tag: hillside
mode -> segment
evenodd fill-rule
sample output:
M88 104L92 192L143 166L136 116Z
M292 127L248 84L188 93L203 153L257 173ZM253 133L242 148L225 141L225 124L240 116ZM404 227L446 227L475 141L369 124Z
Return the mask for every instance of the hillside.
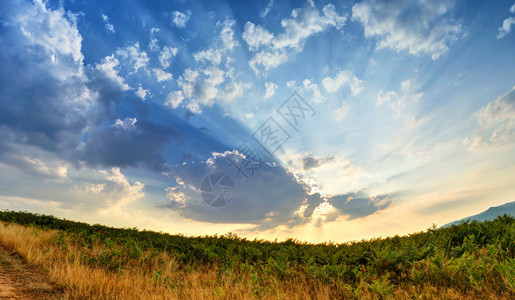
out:
M495 207L491 207L487 210L481 213L471 216L446 224L442 227L450 226L451 225L455 225L468 220L471 221L475 220L480 222L488 220L492 220L496 218L505 214L510 215L515 217L515 201L511 202Z
M63 290L69 299L249 299L255 298L290 299L350 299L354 298L377 299L435 298L458 299L495 298L513 299L515 295L515 217L503 216L491 221L454 225L439 229L433 228L407 236L378 239L341 244L311 244L290 240L283 242L271 242L260 240L246 240L233 235L197 237L190 237L130 229L119 229L70 221L32 213L0 211L0 243L7 249L14 251L48 278L51 284Z

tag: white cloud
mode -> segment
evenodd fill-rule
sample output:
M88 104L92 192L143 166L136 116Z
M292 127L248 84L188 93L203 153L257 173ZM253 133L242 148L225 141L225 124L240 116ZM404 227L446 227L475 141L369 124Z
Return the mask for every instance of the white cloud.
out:
M199 114L202 113L202 109L199 103L195 100L190 100L186 106L186 107L189 111L195 114Z
M224 100L229 101L233 100L236 98L243 96L245 90L250 88L251 84L247 83L237 82L233 82L226 85L225 88L224 97L223 95Z
M178 54L178 49L173 47L165 46L164 46L162 50L159 54L159 56L158 58L160 63L163 68L168 68L170 65L170 59Z
M462 25L449 18L448 13L453 5L454 0L432 1L426 1L422 0L410 1L397 0L393 1L384 1L366 0L354 5L352 9L352 20L361 22L365 30L365 37L370 38L375 37L379 39L378 48L389 48L398 51L407 50L411 55L428 54L435 60L449 50L449 45L464 36Z
M154 34L160 30L159 28L154 28L154 27L150 29L150 37L149 44L148 46L150 50L156 52L157 50L158 52L160 48L158 44L158 40L154 37Z
M109 56L106 57L101 60L101 63L96 64L95 67L96 69L101 71L109 78L114 82L116 82L122 90L126 90L130 89L129 85L125 82L123 78L118 75L118 71L117 68L119 64L119 60L115 58L113 53L113 55Z
M409 79L401 82L401 88L400 92L391 91L385 92L381 90L378 93L376 106L389 105L391 109L399 113L407 106L414 103L418 102L422 98L423 94L422 92L418 92L419 85L415 83L414 79Z
M336 120L339 121L345 118L347 115L350 109L349 104L344 101L342 101L342 103L339 109L336 110Z
M144 89L140 86L139 86L137 91L135 93L137 96L143 100L145 100L146 96L149 94L149 90L148 89Z
M279 87L277 85L272 82L266 82L265 85L265 94L264 98L265 100L271 97L275 94L275 90Z
M239 43L235 40L234 39L234 31L233 27L235 24L235 20L230 20L228 19L221 23L217 23L217 25L222 25L222 28L220 32L220 37L223 43L225 51L226 50L231 50L235 47L239 45Z
M312 187L318 192L322 193L323 196L329 195L333 195L350 192L358 187L357 180L362 177L369 176L362 168L355 165L351 160L343 158L339 155L321 156L313 155L305 153L289 153L287 156L287 163L289 170L295 174L304 181L309 182ZM342 185L345 180L346 184Z
M316 102L314 103L319 103L324 101L325 99L322 95L322 94L317 84L312 82L308 79L306 79L303 81L303 85L306 90L311 91L313 96L312 101Z
M202 50L193 54L193 56L196 62L209 62L213 64L217 65L221 63L222 57L221 52L217 49L211 49L213 48L206 50Z
M264 17L270 12L273 7L274 3L274 0L270 0L265 9L265 10L260 12L260 16L263 17Z
M182 91L176 91L172 92L167 95L165 105L166 105L174 109L175 109L181 104L184 99L184 95L183 95Z
M109 23L109 17L104 14L102 14L102 18L105 24L105 27L108 32L115 33L115 30L113 25Z
M173 13L172 22L176 27L183 28L185 27L187 22L190 18L191 16L191 12L188 10L186 14L182 12L178 11L174 11Z
M52 55L58 55L57 59L71 57L75 63L82 65L83 55L81 51L82 37L79 32L76 25L76 15L66 12L61 8L54 10L48 9L43 1L36 0L33 5L28 6L23 13L13 17L13 26L17 26L23 34L32 44L41 46Z
M158 82L160 82L170 80L172 79L172 74L158 68L153 68L153 71L155 75Z
M257 26L251 22L247 22L244 27L244 31L242 35L243 38L247 43L251 51L255 51L260 47L265 45L269 45L272 41L273 35L265 29L258 25Z
M509 33L510 33L512 24L515 24L515 18L513 17L509 17L503 21L503 23L502 27L499 28L499 32L497 36L498 40L502 38Z
M98 193L100 198L104 198L104 205L108 208L119 207L133 202L145 196L143 190L144 184L138 181L131 184L121 172L119 168L112 168L110 169L97 171L103 176L102 190Z
M336 91L341 88L344 84L348 84L350 88L353 95L357 95L362 91L363 87L361 86L362 80L360 80L348 70L340 71L335 78L327 77L322 80L322 84L328 93L332 93Z
M490 147L500 147L515 142L515 88L509 92L499 97L494 101L491 102L477 112L475 114L479 126L475 131L475 133L465 139L463 144L468 145L469 150L475 150Z
M250 51L255 52L249 63L256 74L260 74L263 70L266 72L287 61L291 55L302 51L307 38L331 28L341 29L345 23L346 17L337 13L334 4L328 4L322 9L322 13L315 7L313 2L308 1L303 7L292 10L291 14L291 18L285 18L280 22L285 32L275 35L258 25L248 22L245 25L242 37L247 42Z
M112 124L113 127L127 131L131 131L136 129L137 118L130 118L128 117L123 120L117 119L113 125Z
M193 54L194 59L199 65L197 69L189 68L185 69L182 75L178 77L177 84L182 90L184 98L188 103L184 104L191 112L198 113L202 111L199 105L213 106L215 99L224 100L232 100L243 95L244 90L250 86L249 84L234 81L232 64L234 60L229 56L229 52L239 44L234 39L234 32L233 28L235 24L235 20L226 20L223 22L218 22L216 27L221 27L219 36L219 40L215 41L213 46L207 49L201 50ZM230 79L229 83L225 79Z
M139 42L136 42L134 45L123 48L117 50L115 53L124 59L128 59L133 65L134 72L137 72L140 68L145 70L150 60L146 52L140 50Z

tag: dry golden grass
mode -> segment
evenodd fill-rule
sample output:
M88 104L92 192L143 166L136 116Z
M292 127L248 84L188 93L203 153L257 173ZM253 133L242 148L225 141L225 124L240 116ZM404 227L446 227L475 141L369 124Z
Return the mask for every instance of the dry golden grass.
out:
M91 249L77 246L70 242L66 248L61 247L58 242L59 232L54 230L41 230L14 224L7 225L0 222L0 243L16 252L29 264L37 268L48 277L49 281L64 290L64 297L68 299L250 299L254 298L267 299L345 299L353 298L368 299L378 299L382 298L366 283L353 290L344 283L328 285L301 277L287 280L269 279L260 282L258 287L249 274L221 273L207 267L196 267L189 270L180 269L173 257L166 253L161 253L152 257L144 264L133 264L120 271L112 271L81 262L81 253L102 252L101 246L96 245ZM406 286L395 286L388 299L413 299L414 294L419 299L475 299L478 295L473 293L465 294L451 288L441 289L430 285L422 287ZM500 299L493 291L480 296L486 299ZM167 278L166 284L163 284L162 278Z

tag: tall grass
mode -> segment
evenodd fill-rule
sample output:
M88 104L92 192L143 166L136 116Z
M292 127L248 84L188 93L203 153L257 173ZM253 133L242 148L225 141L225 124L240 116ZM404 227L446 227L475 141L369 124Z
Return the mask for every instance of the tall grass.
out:
M491 222L473 222L440 229L434 228L404 237L397 237L344 244L308 244L291 240L279 243L258 240L250 241L232 235L219 237L188 237L127 229L118 229L63 220L52 217L18 212L0 212L0 243L20 254L26 262L39 268L55 284L63 288L70 299L249 299L253 298L292 299L320 299L349 298L372 299L435 298L458 299L495 298L513 299L515 295L515 219L506 215Z

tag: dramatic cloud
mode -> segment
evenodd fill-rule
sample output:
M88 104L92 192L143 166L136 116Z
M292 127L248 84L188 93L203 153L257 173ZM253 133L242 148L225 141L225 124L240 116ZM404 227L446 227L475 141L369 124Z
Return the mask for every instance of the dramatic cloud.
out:
M308 38L318 33L323 32L331 28L341 29L345 23L346 17L337 13L334 4L327 4L322 10L322 14L315 6L313 2L307 1L303 7L292 10L291 14L291 18L285 18L280 22L285 32L275 35L271 33L259 25L256 25L251 22L247 22L244 27L243 38L247 43L251 52L255 52L249 63L256 74L260 74L274 68L287 61L289 57L301 51Z
M318 194L308 195L309 187L297 181L293 175L274 163L264 162L261 169L255 171L254 177L249 175L249 181L245 183L245 177L238 173L236 168L229 167L229 160L234 161L235 165L240 165L245 157L234 150L223 153L213 153L212 157L204 162L184 164L170 167L166 174L176 179L177 185L168 189L168 195L170 202L162 206L179 213L184 217L200 221L222 223L247 223L254 224L260 228L272 228L279 225L293 226L307 221L315 207L324 202ZM234 197L222 210L210 206L203 201L200 195L200 184L205 177L216 172L222 172L228 175L233 181L236 189ZM295 214L303 204L308 206L301 215Z
M92 94L86 85L87 81L82 64L83 57L81 47L82 38L77 29L74 16L61 9L48 10L42 2L37 1L33 4L21 1L11 5L4 5L0 17L3 21L0 57L0 77L1 81L0 90L0 135L0 150L8 148L10 143L21 143L38 146L49 151L63 151L77 146L79 138L87 124L87 111L93 104Z
M54 154L76 166L84 162L91 167L123 167L143 165L153 170L158 170L167 162L160 153L167 143L181 136L174 127L134 117L120 117L119 106L126 93L130 88L121 75L121 59L125 62L125 67L133 72L146 69L149 62L147 54L139 49L138 43L117 50L115 54L106 57L94 65L84 65L81 49L82 38L77 29L74 15L59 8L54 10L48 9L42 1L22 2L7 7L0 17L7 22L2 25L4 31L0 56L0 76L2 83L0 87L0 159L9 157L9 153L21 145L35 147ZM139 87L134 93L144 100L150 91ZM157 72L156 76L167 79L170 75ZM34 164L38 164L36 159L28 159Z
M162 125L143 120L138 120L135 118L126 118L123 120L116 120L113 125L102 128L97 128L89 131L89 140L80 148L79 155L80 160L84 161L93 166L98 165L116 167L136 167L141 164L153 170L160 171L162 167L166 164L166 160L161 154L167 144L171 141L180 137L176 129L170 126Z
M366 0L356 4L352 8L352 20L362 23L365 30L364 34L368 38L378 38L378 49L389 48L398 51L408 51L411 55L428 54L435 60L448 51L451 43L463 37L463 28L461 24L452 19L449 13L453 6L453 0L431 1L420 0L410 1L401 0L389 1Z

